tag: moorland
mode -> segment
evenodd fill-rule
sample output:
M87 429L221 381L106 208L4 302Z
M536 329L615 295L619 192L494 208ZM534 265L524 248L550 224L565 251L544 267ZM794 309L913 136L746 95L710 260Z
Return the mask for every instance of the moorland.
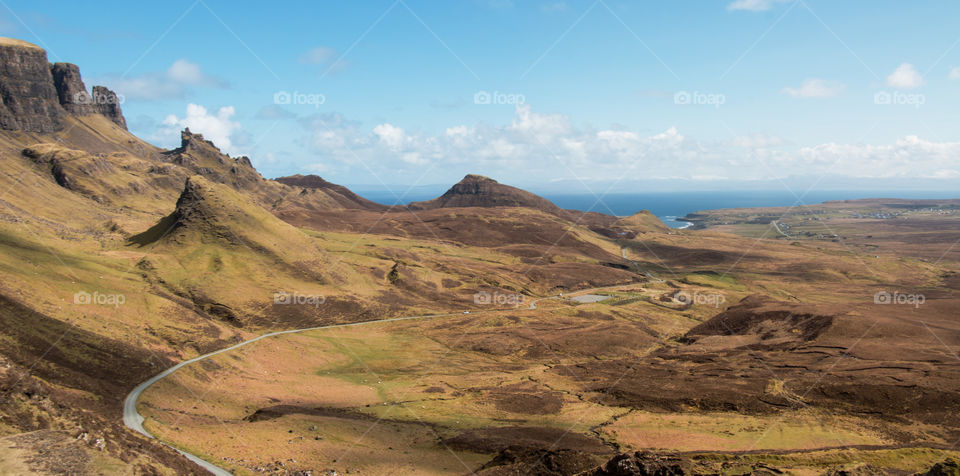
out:
M203 474L206 470L177 449L234 474L952 474L960 438L960 347L959 200L878 199L778 208L701 211L687 217L695 227L670 230L647 210L628 217L561 209L539 196L480 175L469 175L435 200L388 208L314 175L264 179L246 157L229 157L201 135L184 129L179 147L165 151L129 133L118 103L105 88L86 89L76 65L49 62L41 47L6 38L0 42L0 162L0 438L0 473ZM123 403L136 387L173 365L223 350L157 380L131 402L149 437L124 424ZM301 329L236 346L265 334Z

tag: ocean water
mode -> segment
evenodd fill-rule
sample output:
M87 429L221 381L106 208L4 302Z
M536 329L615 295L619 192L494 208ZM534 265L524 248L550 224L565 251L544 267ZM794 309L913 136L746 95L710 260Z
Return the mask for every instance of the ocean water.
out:
M676 228L682 228L690 224L675 219L697 211L726 208L791 206L797 204L797 198L787 190L779 191L709 191L687 192L614 193L599 197L586 194L558 194L544 193L540 195L562 208L597 212L622 216L628 216L645 209L649 210L669 226ZM960 191L902 191L858 190L852 191L830 190L808 192L799 204L810 205L832 200L847 200L871 198L936 199L960 198ZM414 192L399 200L392 194L384 192L361 192L362 196L375 202L393 205L433 199L440 193Z

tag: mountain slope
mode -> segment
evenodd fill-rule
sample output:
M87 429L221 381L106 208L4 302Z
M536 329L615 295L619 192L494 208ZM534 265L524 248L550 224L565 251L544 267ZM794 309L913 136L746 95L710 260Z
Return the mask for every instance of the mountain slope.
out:
M177 201L175 210L149 230L133 237L129 241L143 246L157 242L178 247L213 243L245 246L262 253L267 253L278 259L295 263L297 256L323 257L324 253L300 231L264 210L247 197L224 185L212 182L201 176L193 176L186 181L185 188Z
M357 195L346 187L328 182L320 177L315 175L297 175L276 178L275 181L291 187L302 189L299 195L308 195L316 193L323 193L330 197L340 208L347 209L387 210L389 207L371 201Z
M226 184L253 197L258 204L277 213L281 211L295 215L317 210L348 208L382 210L383 206L362 199L345 188L318 179L323 184L307 183L291 185L262 178L247 157L230 157L200 135L183 130L180 147L164 151L141 140L127 131L118 96L107 88L96 86L88 90L76 65L68 63L49 63L44 49L25 41L0 37L0 154L4 160L27 160L35 166L13 177L33 176L34 172L47 170L56 184L108 206L122 205L147 215L167 215L189 176L201 175L214 182ZM136 228L136 223L125 223L124 228ZM17 166L4 166L5 170L14 170ZM120 222L129 222L129 218L120 218Z
M553 215L568 218L567 212L561 209L549 201L534 194L518 188L502 184L487 177L472 174L466 176L441 196L429 201L415 202L408 205L411 210L429 210L441 208L487 207L523 207L537 209Z
M657 232L665 233L670 231L670 228L648 210L642 210L633 215L621 218L614 223L613 226L627 229L638 233Z
M125 392L175 362L218 349L265 331L477 308L473 294L491 287L521 290L579 286L602 279L628 283L637 276L592 262L580 264L587 272L571 272L569 262L547 264L553 274L506 269L517 262L516 256L485 249L463 249L455 254L431 232L423 240L323 231L304 232L275 217L326 213L348 222L358 214L382 214L383 209L321 179L305 178L289 184L262 178L246 157L230 157L200 135L184 130L179 147L165 152L127 132L119 108L95 108L84 99L107 93L86 90L75 65L48 63L43 49L19 41L0 41L0 191L0 321L0 401L0 436L47 430L63 432L97 454L118 458L139 474L188 474L200 471L171 450L124 430L117 418ZM548 239L568 239L556 218L536 211L515 209L552 224ZM307 298L306 302L277 300L278 292ZM520 219L504 216L504 230ZM413 219L407 209L393 213ZM593 244L592 254L607 255Z
M130 243L138 248L149 249L149 254L137 265L177 295L190 299L203 311L237 325L244 325L244 316L263 316L276 292L298 292L318 295L331 293L329 286L343 281L330 268L327 254L316 241L294 227L280 220L244 195L223 184L218 184L200 176L189 177L173 212L146 231L130 238Z

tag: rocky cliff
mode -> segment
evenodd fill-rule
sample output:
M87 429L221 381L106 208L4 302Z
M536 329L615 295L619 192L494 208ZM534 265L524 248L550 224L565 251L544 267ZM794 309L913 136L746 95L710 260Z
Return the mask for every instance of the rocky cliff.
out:
M88 115L94 113L93 101L91 95L87 92L79 71L79 67L73 64L67 63L55 63L51 68L51 72L60 105L69 113L77 115Z
M35 45L15 39L0 38L0 106L0 128L7 130L20 130L30 132L48 133L57 131L63 127L64 111L60 104L45 51Z
M110 119L124 129L128 129L120 106L121 101L117 94L111 90L103 86L93 86L92 100L94 103L94 112L102 115Z
M57 63L52 65L48 62L45 50L28 42L7 38L0 38L0 129L40 133L51 133L63 130L66 115L82 116L96 114L102 114L121 127L127 129L120 107L120 99L117 94L102 86L94 86L92 94L87 91L77 66L69 63Z

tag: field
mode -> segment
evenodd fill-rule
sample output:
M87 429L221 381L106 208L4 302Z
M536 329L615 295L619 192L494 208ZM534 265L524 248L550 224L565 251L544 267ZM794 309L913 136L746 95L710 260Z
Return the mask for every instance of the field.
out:
M912 371L938 355L942 379L960 370L946 351L933 346L913 358L877 354L888 334L885 308L869 308L879 322L868 328L851 317L871 304L865 289L897 281L900 286L928 285L943 275L939 267L921 262L875 257L870 271L862 269L862 256L834 244L812 251L809 247L764 240L737 256L731 236L710 232L653 235L622 243L628 258L671 279L585 290L539 301L534 310L525 305L436 318L321 330L267 339L182 370L145 391L140 405L149 430L162 439L244 475L264 470L316 470L371 474L463 474L491 467L491 459L507 458L507 467L530 468L559 455L576 455L574 467L588 470L619 452L650 451L683 454L701 468L726 472L772 465L800 474L819 474L825 470L868 464L899 471L918 471L958 452L948 449L956 432L943 414L921 417L932 409L920 406L908 424L848 408L864 396L825 398L803 390L838 385L852 392L867 374L875 383L891 377L904 383L919 376ZM804 295L804 320L787 322L757 321L764 329L730 327L714 336L709 329L718 314L765 313L795 305L743 301L758 290L787 298ZM861 370L843 354L865 360L896 360L898 364L874 364L901 370ZM853 345L838 345L833 333L858 333L867 330ZM783 262L805 262L803 274L782 276ZM929 323L947 315L944 301L927 308ZM466 248L458 252L463 259L483 260L485 249ZM389 243L397 249L429 249L429 244L403 241ZM570 297L585 294L608 296L600 302L578 303ZM819 313L832 323L827 332L817 323Z

